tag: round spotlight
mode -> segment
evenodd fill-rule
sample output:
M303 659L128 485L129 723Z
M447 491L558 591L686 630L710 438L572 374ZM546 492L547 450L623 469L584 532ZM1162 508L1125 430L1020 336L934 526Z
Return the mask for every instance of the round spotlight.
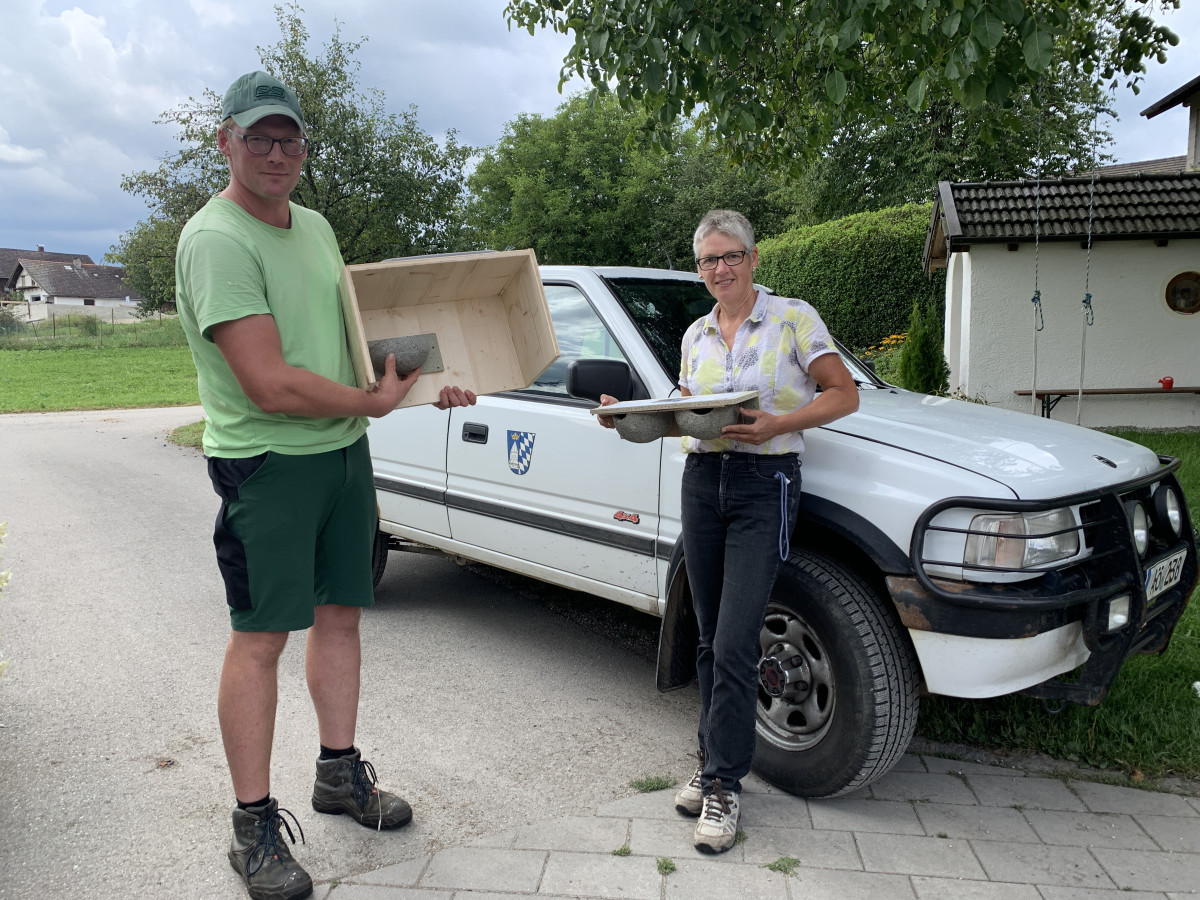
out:
M1163 485L1154 493L1155 514L1155 523L1162 535L1170 539L1178 539L1182 532L1183 522L1182 507L1178 494L1170 487Z
M1144 557L1149 547L1149 518L1143 505L1136 501L1130 501L1125 504L1126 511L1132 530L1136 552L1140 557Z

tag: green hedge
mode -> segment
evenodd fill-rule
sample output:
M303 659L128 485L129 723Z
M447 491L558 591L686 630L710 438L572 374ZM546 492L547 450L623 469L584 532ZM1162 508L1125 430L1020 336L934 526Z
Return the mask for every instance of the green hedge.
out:
M798 229L759 242L760 264L754 278L782 295L805 300L817 309L835 337L857 352L879 343L885 336L906 332L914 303L935 302L939 315L944 312L945 269L928 278L922 273L921 260L931 209L930 204L912 204L861 214Z

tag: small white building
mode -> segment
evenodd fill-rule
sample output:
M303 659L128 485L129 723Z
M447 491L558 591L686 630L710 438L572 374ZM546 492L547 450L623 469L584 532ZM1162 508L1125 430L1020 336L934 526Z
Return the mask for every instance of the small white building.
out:
M85 263L79 258L71 261L37 260L20 258L9 282L12 289L22 291L26 301L33 303L50 303L70 306L111 307L135 306L143 299L124 282L122 268Z
M1034 181L939 184L923 260L926 272L947 267L945 341L951 388L992 405L1039 413L1093 427L1200 428L1200 168L1197 151L1200 122L1200 81L1199 77L1142 113L1149 117L1181 103L1192 106L1188 156L1110 167L1084 177Z

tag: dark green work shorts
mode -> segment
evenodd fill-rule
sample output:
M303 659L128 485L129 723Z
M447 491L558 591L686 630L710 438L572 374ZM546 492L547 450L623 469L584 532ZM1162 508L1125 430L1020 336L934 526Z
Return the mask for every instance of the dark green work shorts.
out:
M365 435L345 449L310 455L288 455L271 452L248 458L208 458L208 468L215 490L223 502L216 521L214 541L234 631L279 632L308 629L314 622L314 606L324 604L366 607L374 604L370 557L378 519L368 441Z

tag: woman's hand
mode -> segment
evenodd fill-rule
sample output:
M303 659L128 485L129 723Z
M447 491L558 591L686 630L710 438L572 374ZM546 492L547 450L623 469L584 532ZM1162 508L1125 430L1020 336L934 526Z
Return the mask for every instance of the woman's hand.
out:
M616 425L616 421L613 416L603 415L597 415L597 420L602 427L610 429L615 429ZM602 394L600 398L600 405L607 406L619 402L616 398L606 394Z
M739 407L740 417L751 421L724 426L720 437L754 445L760 445L787 430L780 422L780 417L764 410L753 408Z
M464 407L476 404L477 397L473 392L454 386L442 387L439 393L439 400L433 404L436 408L444 410L454 407Z

